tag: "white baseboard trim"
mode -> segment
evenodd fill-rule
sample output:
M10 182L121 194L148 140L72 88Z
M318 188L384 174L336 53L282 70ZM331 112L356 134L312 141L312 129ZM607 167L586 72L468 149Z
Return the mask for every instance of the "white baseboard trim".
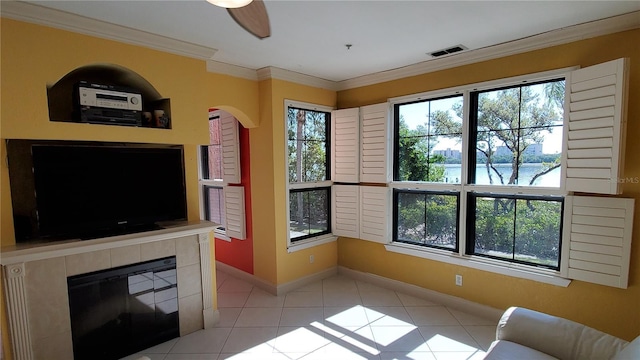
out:
M306 276L284 284L277 286L277 295L283 295L287 293L320 280L336 275L338 272L337 266L331 268Z
M338 268L338 274L396 291L432 302L441 304L454 309L473 315L498 322L504 311L499 309L477 303L458 297L442 293L399 281L387 278L377 275L363 272L340 266Z
M214 310L211 308L203 310L204 328L205 329L209 329L214 327L220 320L220 314L219 310Z
M219 261L215 262L216 269L226 273L238 279L249 283L260 288L261 289L275 295L277 294L277 286L271 283L246 272L226 264Z
M216 261L216 269L226 273L236 278L247 282L257 287L274 295L283 295L296 289L320 280L336 275L338 271L337 267L333 267L292 281L284 284L278 285L273 284L253 275L218 261Z

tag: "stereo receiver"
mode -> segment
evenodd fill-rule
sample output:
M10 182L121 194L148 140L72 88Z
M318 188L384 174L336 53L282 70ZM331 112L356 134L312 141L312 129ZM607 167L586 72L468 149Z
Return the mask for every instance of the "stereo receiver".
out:
M79 82L76 87L77 101L80 122L137 126L141 126L142 95L127 88L84 82Z

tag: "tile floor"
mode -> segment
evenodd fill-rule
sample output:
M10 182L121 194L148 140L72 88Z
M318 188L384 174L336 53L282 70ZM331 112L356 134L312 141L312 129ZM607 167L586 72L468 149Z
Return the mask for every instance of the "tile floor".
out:
M481 359L495 336L495 324L491 321L458 311L445 306L338 275L311 284L282 296L274 296L248 283L217 271L218 302L221 319L215 328L203 330L167 342L124 359L134 360L144 355L153 360L254 360L296 360L346 359L407 360Z

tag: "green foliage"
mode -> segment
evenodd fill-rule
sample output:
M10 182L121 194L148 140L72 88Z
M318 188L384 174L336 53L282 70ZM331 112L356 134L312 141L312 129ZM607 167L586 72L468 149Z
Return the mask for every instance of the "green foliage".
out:
M437 144L433 136L429 134L426 125L417 126L417 129L409 129L402 116L399 121L398 154L397 164L398 168L398 176L400 181L411 181L442 182L444 178L445 169L443 165L445 162L445 157L436 154L432 155L430 154L433 148Z
M317 182L326 180L327 176L327 141L326 137L328 116L328 113L303 110L289 107L287 115L288 135L288 163L289 183L306 182Z
M476 253L556 267L559 261L559 244L561 213L561 203L557 201L518 199L494 198L476 198L475 237L475 249Z
M397 194L398 200L398 239L407 242L455 249L456 244L457 226L457 213L458 205L457 196L425 193L405 192L400 192Z

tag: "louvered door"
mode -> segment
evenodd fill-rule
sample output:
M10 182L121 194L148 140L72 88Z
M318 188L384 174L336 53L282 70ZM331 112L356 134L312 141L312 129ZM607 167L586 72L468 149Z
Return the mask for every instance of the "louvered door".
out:
M609 194L618 194L622 192L621 185L624 181L622 171L624 164L624 144L625 138L628 65L627 59L619 59L571 72L567 82L568 128L565 144L567 159L565 188L569 191Z

